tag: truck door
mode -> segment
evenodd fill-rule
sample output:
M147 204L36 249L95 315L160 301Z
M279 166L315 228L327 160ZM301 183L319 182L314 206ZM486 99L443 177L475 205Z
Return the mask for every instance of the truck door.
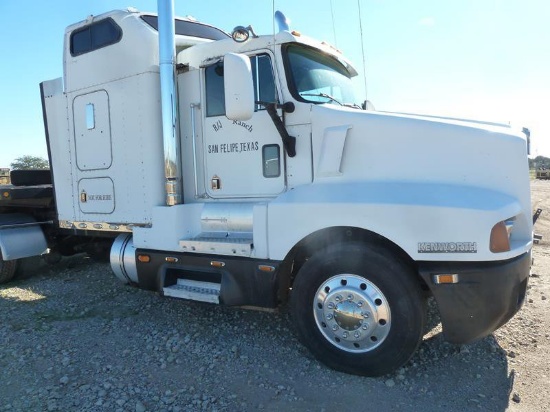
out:
M203 110L203 134L206 180L206 189L209 196L216 198L269 197L283 192L285 188L284 167L284 155L281 139L267 112L261 105L257 105L253 117L245 122L229 120L225 115L223 76L223 62L219 61L205 68L204 75L205 110ZM277 91L270 54L265 53L250 57L254 80L256 101L272 102L278 100Z

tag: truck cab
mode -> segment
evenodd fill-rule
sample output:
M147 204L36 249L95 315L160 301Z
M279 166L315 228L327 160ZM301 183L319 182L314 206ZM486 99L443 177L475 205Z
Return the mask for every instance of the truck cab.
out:
M447 340L464 344L487 335L514 315L523 302L529 273L532 228L526 136L508 125L364 110L355 95L352 79L358 73L339 50L282 26L278 33L256 36L250 28L239 27L231 36L218 29L189 19L167 19L173 26L169 79L163 78L159 15L124 9L89 18L66 29L63 78L41 83L48 142L50 148L59 228L77 233L102 233L116 238L111 251L111 268L121 280L168 296L238 306L274 309L289 299L300 339L325 364L347 372L374 376L390 372L410 358L422 339L427 295L436 297ZM173 82L173 87L164 98L163 85ZM165 110L172 112L172 119L162 118Z

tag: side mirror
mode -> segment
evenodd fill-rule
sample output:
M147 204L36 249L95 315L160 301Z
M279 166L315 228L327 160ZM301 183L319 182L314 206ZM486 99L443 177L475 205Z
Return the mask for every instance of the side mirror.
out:
M252 73L250 60L248 56L240 54L229 53L224 56L224 83L225 101L226 117L231 120L238 120L243 121L248 120L252 117L255 107L254 90Z
M374 106L370 100L365 100L362 104L361 106L363 110L369 110L374 111L376 110Z

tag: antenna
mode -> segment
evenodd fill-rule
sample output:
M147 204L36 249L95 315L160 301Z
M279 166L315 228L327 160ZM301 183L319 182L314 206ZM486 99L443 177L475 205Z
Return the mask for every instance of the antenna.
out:
M359 22L360 30L361 44L363 63L363 73L364 79L365 95L365 99L368 100L367 87L366 66L365 58L364 43L362 24L362 16L360 4L360 0L357 0L359 15Z
M272 23L273 43L272 41L273 47L273 67L272 71L277 64L277 53L275 53L275 35L276 37L275 26L276 22L275 15L275 0L272 0ZM274 103L279 101L278 96L277 87L274 87L274 94L273 99ZM275 75L275 71L273 74Z
M335 22L333 8L333 2L334 1L330 0L330 4L332 20L333 32L334 39L334 43L335 47L337 47L337 43L335 26Z

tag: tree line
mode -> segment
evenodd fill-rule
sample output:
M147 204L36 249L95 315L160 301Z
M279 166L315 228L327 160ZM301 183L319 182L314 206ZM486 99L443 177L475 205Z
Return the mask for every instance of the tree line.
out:
M49 161L41 157L26 155L16 158L10 165L11 170L18 170L39 169L49 169Z

